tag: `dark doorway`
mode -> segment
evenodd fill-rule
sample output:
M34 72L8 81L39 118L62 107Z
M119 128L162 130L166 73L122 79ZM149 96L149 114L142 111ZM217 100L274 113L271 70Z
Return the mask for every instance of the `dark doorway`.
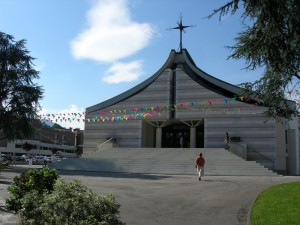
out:
M196 148L204 148L204 124L200 125L196 128Z
M162 147L165 148L190 148L190 127L184 124L180 123L177 124L172 124L163 128L162 131ZM196 128L196 147L199 148L203 148L204 146L204 123Z
M172 124L162 129L162 147L165 148L189 148L190 146L190 130L188 126L183 124Z

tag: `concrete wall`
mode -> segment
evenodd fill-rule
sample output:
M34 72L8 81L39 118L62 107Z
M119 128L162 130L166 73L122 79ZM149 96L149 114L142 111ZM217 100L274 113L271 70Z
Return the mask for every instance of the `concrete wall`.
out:
M282 170L285 166L284 161L285 157L284 153L285 149L283 140L285 129L273 120L264 118L261 113L265 111L265 108L227 98L201 85L188 76L181 68L177 68L175 72L176 81L174 87L170 86L172 85L173 70L167 69L149 86L135 95L123 101L104 109L100 111L115 112L113 115L117 116L118 112L131 108L142 108L152 106L157 106L170 105L172 88L175 88L175 100L178 108L174 111L174 120L199 120L204 119L204 148L224 147L224 140L225 132L229 132L230 137L237 136L241 137L242 142L247 145L247 159L257 161L269 168ZM158 120L169 120L171 115L171 111L167 111L147 118L123 121L103 122L100 120L96 122L86 122L85 129L84 152L96 151L98 146L110 137L114 137L119 147L154 147L155 143L155 128L145 122L145 120L153 121ZM86 114L87 119L96 118L100 116L99 111ZM181 107L180 104L192 103L197 103L191 106L188 105Z
M142 147L155 147L155 136L156 128L148 123L144 121L142 127L143 127L142 134Z
M181 119L204 118L204 147L207 148L224 147L224 137L226 132L229 132L229 137L240 136L242 141L247 145L247 158L250 160L255 160L273 169L275 162L275 150L277 147L276 138L276 122L273 120L268 120L261 115L265 108L238 101L233 101L202 86L197 83L186 74L182 69L178 68L176 71L177 86L176 87L177 91L176 95L177 103L199 102L196 106L188 107L185 109L180 109L176 110L176 118Z
M114 137L119 147L141 147L146 144L143 140L142 120L138 119L123 121L113 121L115 122L107 121L103 122L99 119L99 121L93 122L85 122L84 147L84 152L97 151L97 146L104 142L108 137ZM170 104L170 86L172 75L172 69L166 69L151 85L135 95L125 100L107 108L101 109L102 112L113 112L108 114L107 116L122 116L135 114L134 112L128 113L124 113L124 111L133 108L138 108L140 113L141 109L147 107L166 106ZM156 114L154 114L146 118L148 120L165 120L169 119L169 110ZM100 118L99 110L86 115L86 121L90 119ZM117 113L114 113L115 109Z
M299 129L298 118L296 117L292 120L287 122L287 141L288 161L288 173L294 175L300 175L300 165L299 159L300 155L299 150Z
M231 152L245 160L247 160L247 144L246 144L242 142L231 142L229 143L229 147L228 151Z
M275 167L276 171L277 171L282 174L286 174L287 167L286 162L287 162L286 143L286 138L285 121L281 121L283 122L277 122L276 131L276 147L275 152L276 156Z

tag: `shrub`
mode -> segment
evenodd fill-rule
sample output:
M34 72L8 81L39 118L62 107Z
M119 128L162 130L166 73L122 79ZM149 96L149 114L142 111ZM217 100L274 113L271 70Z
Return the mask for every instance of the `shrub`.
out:
M14 211L17 213L22 207L22 198L28 193L32 191L36 191L38 195L45 193L43 192L48 192L52 191L55 183L58 177L58 173L55 169L47 168L41 169L34 169L28 170L15 177L13 181L13 184L8 187L8 189L10 196L6 201L6 209Z
M119 209L120 205L116 203L115 199L112 195L100 196L90 191L78 181L67 183L62 180L58 180L54 187L54 190L50 193L43 192L40 198L39 194L36 190L27 194L22 200L23 209L20 212L20 221L17 225L29 225L33 224L38 225L45 225L43 224L54 225L60 224L69 225L120 225L124 224L118 219Z
M0 162L0 173L1 171L2 170L7 167L5 164Z

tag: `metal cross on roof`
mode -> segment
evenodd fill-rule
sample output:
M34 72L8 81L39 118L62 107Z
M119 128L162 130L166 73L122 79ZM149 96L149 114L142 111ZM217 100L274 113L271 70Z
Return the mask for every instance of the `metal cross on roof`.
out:
M182 24L182 16L180 16L180 22L177 22L178 26L177 27L169 28L172 29L179 29L180 31L180 52L182 52L182 31L184 31L184 29L190 27L194 27L194 25L187 26Z

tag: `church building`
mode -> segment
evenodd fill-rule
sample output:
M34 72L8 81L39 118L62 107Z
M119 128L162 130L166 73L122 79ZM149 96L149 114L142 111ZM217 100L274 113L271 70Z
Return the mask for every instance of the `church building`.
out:
M225 133L228 132L233 141L243 144L246 149L246 159L255 161L270 169L284 173L299 174L299 129L298 118L281 123L263 116L263 112L266 110L259 98L251 96L243 96L242 91L239 87L228 83L210 75L198 68L187 50L180 47L180 51L171 50L168 58L161 68L153 75L142 83L123 93L108 100L87 108L86 112L84 142L84 153L96 151L108 140L113 141L115 146L121 148L213 148L224 148L224 141Z

